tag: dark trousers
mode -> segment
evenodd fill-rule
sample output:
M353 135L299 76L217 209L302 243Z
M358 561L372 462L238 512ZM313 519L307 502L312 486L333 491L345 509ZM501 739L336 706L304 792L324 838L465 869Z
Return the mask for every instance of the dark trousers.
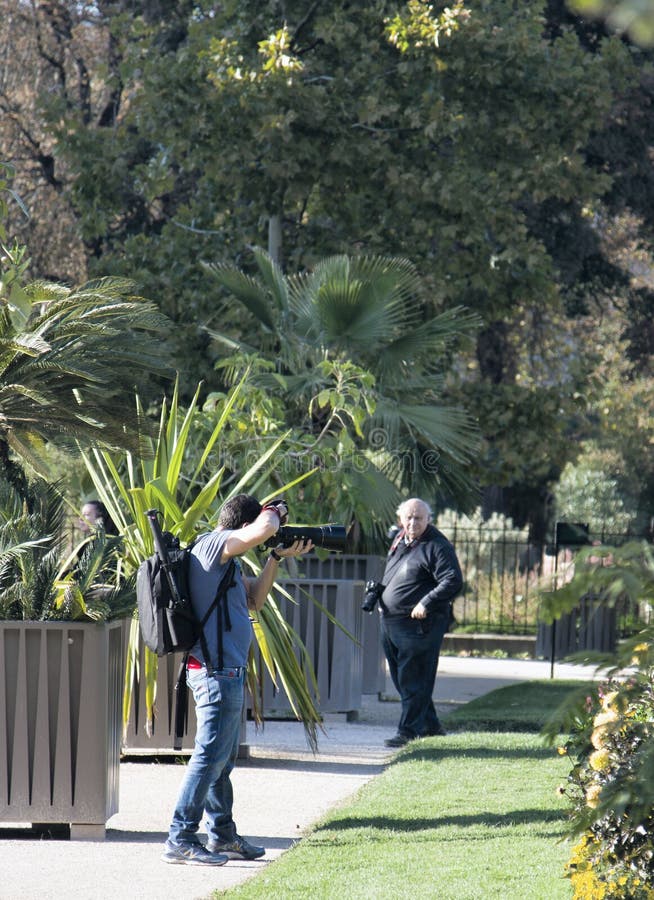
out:
M401 715L397 732L410 738L433 734L440 726L432 698L442 642L448 626L448 614L437 612L422 620L405 617L381 616L381 632L382 646L388 663L391 679L401 698Z

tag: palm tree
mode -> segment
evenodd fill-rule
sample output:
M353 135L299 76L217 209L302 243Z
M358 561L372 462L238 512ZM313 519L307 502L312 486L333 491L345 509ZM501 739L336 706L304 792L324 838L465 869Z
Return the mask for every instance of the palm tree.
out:
M136 408L125 403L144 373L168 371L167 365L161 361L161 343L157 339L166 321L155 305L135 295L132 283L122 279L104 278L89 282L75 289L37 281L23 288L16 273L22 274L21 250L5 251L0 283L0 473L27 498L26 466L46 475L47 467L43 451L47 441L71 448L76 441L108 447L138 448L145 425Z
M355 514L365 518L373 497L387 523L401 491L432 498L440 491L461 502L469 496L471 487L466 469L477 448L476 427L464 410L446 400L445 369L456 341L471 334L478 323L476 317L459 307L435 316L429 312L420 277L409 260L376 256L335 256L318 263L312 271L287 277L265 251L254 249L257 275L251 276L230 265L207 265L222 286L248 311L256 327L247 328L247 338L239 340L214 330L209 333L234 353L236 358L259 356L274 363L274 372L257 374L260 384L285 393L290 425L305 424L310 410L312 434L320 436L343 427L349 411L350 435L371 465L363 479L350 472L350 487L361 492ZM348 403L343 387L355 371L361 391L353 399L365 399L365 410Z

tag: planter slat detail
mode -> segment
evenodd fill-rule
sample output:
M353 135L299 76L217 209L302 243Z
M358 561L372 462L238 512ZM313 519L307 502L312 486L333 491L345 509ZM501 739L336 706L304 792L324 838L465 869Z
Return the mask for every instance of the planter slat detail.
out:
M118 811L122 696L124 673L124 628L121 622L104 624L65 622L25 622L1 621L0 634L0 822L43 824L70 824L71 838L104 839L106 820Z
M363 585L359 582L339 580L322 580L279 580L280 587L288 592L295 602L276 595L281 613L299 635L306 648L316 675L319 699L318 706L322 712L343 712L356 715L362 704L362 689L363 673L361 644L363 615L360 609ZM286 713L290 710L290 702L284 690L275 688L269 675L265 671L263 698L264 715ZM326 617L306 595L314 598L354 637L354 641Z

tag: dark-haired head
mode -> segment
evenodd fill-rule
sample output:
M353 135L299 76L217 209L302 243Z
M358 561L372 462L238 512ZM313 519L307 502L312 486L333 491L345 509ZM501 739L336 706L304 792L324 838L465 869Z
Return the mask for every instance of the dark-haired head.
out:
M88 533L92 530L103 529L107 535L118 535L118 529L111 518L105 505L101 501L93 499L86 502L82 507L81 512L80 525L83 531Z
M218 526L225 529L234 530L254 521L260 513L262 508L258 500L253 496L246 494L239 494L227 501L220 510L218 521Z

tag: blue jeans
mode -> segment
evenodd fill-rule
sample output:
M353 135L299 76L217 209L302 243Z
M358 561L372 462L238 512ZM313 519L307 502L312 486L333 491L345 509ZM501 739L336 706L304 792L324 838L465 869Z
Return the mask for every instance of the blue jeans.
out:
M244 692L245 668L216 670L210 673L204 668L188 670L187 677L195 699L197 726L194 749L181 786L169 832L169 841L173 843L198 842L197 833L204 811L205 815L208 838L220 841L232 841L237 833L232 817L233 793L230 777L238 752Z
M410 738L433 734L440 726L432 698L442 642L448 626L449 616L447 611L438 611L421 620L408 617L381 616L381 632L382 646L388 663L390 676L401 700L401 715L397 732Z

